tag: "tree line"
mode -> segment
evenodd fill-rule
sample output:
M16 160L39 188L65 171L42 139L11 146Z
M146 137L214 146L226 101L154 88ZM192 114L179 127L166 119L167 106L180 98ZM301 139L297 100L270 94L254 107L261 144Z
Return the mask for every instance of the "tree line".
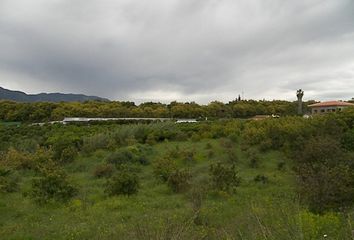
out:
M228 103L223 103L218 101L214 101L206 105L201 105L194 102L186 102L184 103L175 101L168 104L160 103L148 102L137 105L133 102L124 102L120 101L106 102L99 101L73 102L49 103L50 102L28 103L24 103L9 101L0 101L0 120L5 121L34 122L44 121L63 120L64 117L145 117L168 118L239 118L246 118L258 115L265 115L277 114L283 116L296 115L297 102L293 102L277 100L270 101L260 100L262 101L250 100L236 100ZM304 111L308 112L307 105L313 102L304 103Z

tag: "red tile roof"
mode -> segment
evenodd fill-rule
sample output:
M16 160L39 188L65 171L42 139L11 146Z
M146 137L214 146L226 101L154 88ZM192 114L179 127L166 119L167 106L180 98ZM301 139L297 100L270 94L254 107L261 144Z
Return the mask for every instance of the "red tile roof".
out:
M333 107L350 106L354 106L354 104L346 102L340 101L329 101L325 102L322 102L309 105L309 107Z

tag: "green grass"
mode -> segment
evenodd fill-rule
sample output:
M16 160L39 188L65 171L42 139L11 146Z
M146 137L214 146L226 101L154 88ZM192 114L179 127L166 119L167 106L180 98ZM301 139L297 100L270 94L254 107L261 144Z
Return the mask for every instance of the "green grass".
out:
M175 194L167 186L154 178L152 165L142 166L139 174L141 185L138 195L109 197L104 192L105 180L94 178L93 173L96 166L103 163L109 152L99 151L89 156L79 156L73 163L66 166L67 173L80 190L80 194L67 204L48 204L40 207L23 195L30 187L31 173L22 174L21 192L0 195L0 239L167 239L171 235L176 237L170 239L318 239L325 234L329 234L330 239L343 239L347 231L343 218L338 214L322 216L312 215L299 205L295 193L295 181L290 162L278 151L262 153L259 168L250 168L246 155L240 149L238 144L234 144L231 149L236 152L239 158L236 163L237 169L242 180L240 187L233 194L222 192L209 191L202 205L199 225L192 222L194 216L188 194ZM221 146L219 140L203 140L198 142L166 142L154 145L152 151L148 156L151 162L166 155L170 150L177 148L181 151L196 151L195 161L189 163L180 158L176 159L179 166L190 168L194 178L195 187L200 189L208 178L209 164L218 161L227 161L226 149ZM268 176L269 182L265 184L255 182L253 178L258 175ZM208 158L207 143L210 143L215 154L212 158ZM277 170L278 162L286 160L285 170ZM327 222L331 225L327 232L323 229ZM321 219L327 219L324 224Z

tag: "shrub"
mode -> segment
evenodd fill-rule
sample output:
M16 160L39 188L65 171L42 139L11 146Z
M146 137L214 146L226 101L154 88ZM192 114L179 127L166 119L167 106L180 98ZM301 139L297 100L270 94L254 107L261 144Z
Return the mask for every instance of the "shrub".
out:
M148 135L146 141L145 142L150 145L152 145L156 144L156 136L155 135L151 133L151 134Z
M62 135L55 135L49 138L48 139L46 143L48 147L50 145L53 152L53 159L57 161L69 162L74 159L63 159L62 157L71 157L73 158L76 156L70 156L70 154L77 152L77 149L80 144L81 140L81 138L73 133L69 134L70 133L66 133ZM64 156L62 155L64 151ZM65 155L66 153L68 155L66 156Z
M258 168L259 166L259 157L256 155L252 156L249 160L249 164L251 168Z
M196 159L195 161L195 157L196 151L194 150L187 151L189 150L185 151L184 150L181 154L183 158L183 162L187 164L191 164L195 163Z
M351 161L351 158L344 153L339 142L331 137L318 137L309 140L297 160L296 172L298 177L298 190L303 201L309 205L310 210L317 213L321 213L328 210L336 210L352 206L354 197L354 179L353 174L354 170L354 166Z
M153 171L156 178L165 182L167 181L172 172L176 170L177 168L175 161L174 161L169 158L158 158L153 164Z
M138 163L145 166L148 165L149 165L150 161L149 160L146 156L139 156L138 159Z
M107 149L115 145L115 141L107 134L100 133L88 137L84 137L83 140L83 144L82 148L83 152L88 153L90 153L100 149Z
M55 165L53 161L53 153L51 149L39 148L37 150L31 157L32 158L34 163L33 166L34 170L40 172L44 171L45 172L48 167L48 166L52 166Z
M237 143L239 139L239 135L235 133L233 133L229 135L229 138L232 142Z
M247 150L246 154L249 160L249 164L251 168L255 168L259 167L259 162L260 160L259 155L257 151L251 148Z
M189 171L187 170L179 170L177 169L170 174L167 181L168 186L172 189L173 192L178 193L186 191L190 186L191 175Z
M228 152L227 150L228 160L230 163L237 163L239 158L238 157L235 151L231 150L229 150Z
M234 190L238 185L239 187L240 181L242 179L239 178L235 169L235 165L228 166L224 165L219 162L210 166L209 175L210 173L212 187L216 189L216 190L228 192L232 189Z
M62 202L66 202L76 195L77 189L68 181L67 176L64 171L53 166L49 166L43 170L42 168L41 176L32 180L32 188L30 193L30 197L33 197L34 201L40 204L48 203L50 201Z
M349 151L354 151L354 129L351 130L346 132L343 136L341 140L341 142L344 148Z
M136 146L132 146L121 148L116 151L112 153L106 158L106 162L110 164L114 164L115 166L139 163L143 165L148 165L149 161L146 155L151 151L151 147L146 145L134 145Z
M107 177L111 177L114 171L114 166L111 164L101 164L103 165L98 165L95 169L93 175L98 178Z
M265 152L272 149L272 143L271 139L266 139L259 144L259 149L263 152Z
M32 169L34 166L34 162L30 154L23 152L21 152L13 148L9 148L9 149L5 155L3 161L3 165L16 169Z
M197 133L193 133L190 139L191 139L191 141L195 142L199 142L201 140L201 136Z
M212 149L207 152L207 156L209 159L214 157L215 153Z
M285 165L286 165L285 161L282 161L277 164L277 169L280 170L284 170L285 169Z
M254 179L255 182L258 182L264 184L268 183L269 181L268 177L264 175L257 175Z
M213 148L213 147L211 143L207 143L205 146L205 149L209 150Z
M170 149L168 152L168 156L174 159L179 158L181 154L180 147L179 149L179 145L176 145L175 148Z
M203 204L203 202L206 197L207 191L205 187L199 185L199 184L192 187L188 195L189 200L191 204L192 211L194 216L193 215L193 220L194 224L199 225L203 225L205 221L204 220L201 215L201 211Z
M109 155L106 159L106 161L107 163L116 165L129 164L134 163L135 159L135 157L133 153L126 148L122 148Z
M0 171L0 192L10 193L13 192L17 191L19 188L18 181L19 181L18 177L14 174L12 170L8 169L1 168Z
M221 138L220 141L220 145L224 148L228 148L226 149L231 148L232 148L234 143L233 143L231 139L225 138Z
M69 163L73 162L75 158L78 154L78 152L76 148L71 146L66 148L61 152L60 162L66 164L64 163Z
M110 178L107 182L105 191L108 195L112 196L117 195L130 195L134 194L138 192L139 184L139 180L137 174L127 169L121 169L121 170L117 172L114 176Z
M138 143L138 142L135 138L133 134L132 136L130 136L125 140L126 144L126 145L130 146Z

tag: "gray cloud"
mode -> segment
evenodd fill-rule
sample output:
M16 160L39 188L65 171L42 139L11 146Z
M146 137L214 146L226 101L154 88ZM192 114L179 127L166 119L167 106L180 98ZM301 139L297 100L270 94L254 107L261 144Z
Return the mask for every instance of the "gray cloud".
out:
M60 0L53 1L39 0L0 0L0 85L30 92L47 91L57 91L93 94L120 100L147 101L152 100L169 101L173 100L207 102L217 99L224 101L232 100L243 90L247 98L264 99L294 99L294 91L298 88L304 88L307 99L345 99L354 97L354 55L354 2L350 0L325 1L321 0L286 1L280 0L188 0L162 0L142 1L134 0L78 1Z

